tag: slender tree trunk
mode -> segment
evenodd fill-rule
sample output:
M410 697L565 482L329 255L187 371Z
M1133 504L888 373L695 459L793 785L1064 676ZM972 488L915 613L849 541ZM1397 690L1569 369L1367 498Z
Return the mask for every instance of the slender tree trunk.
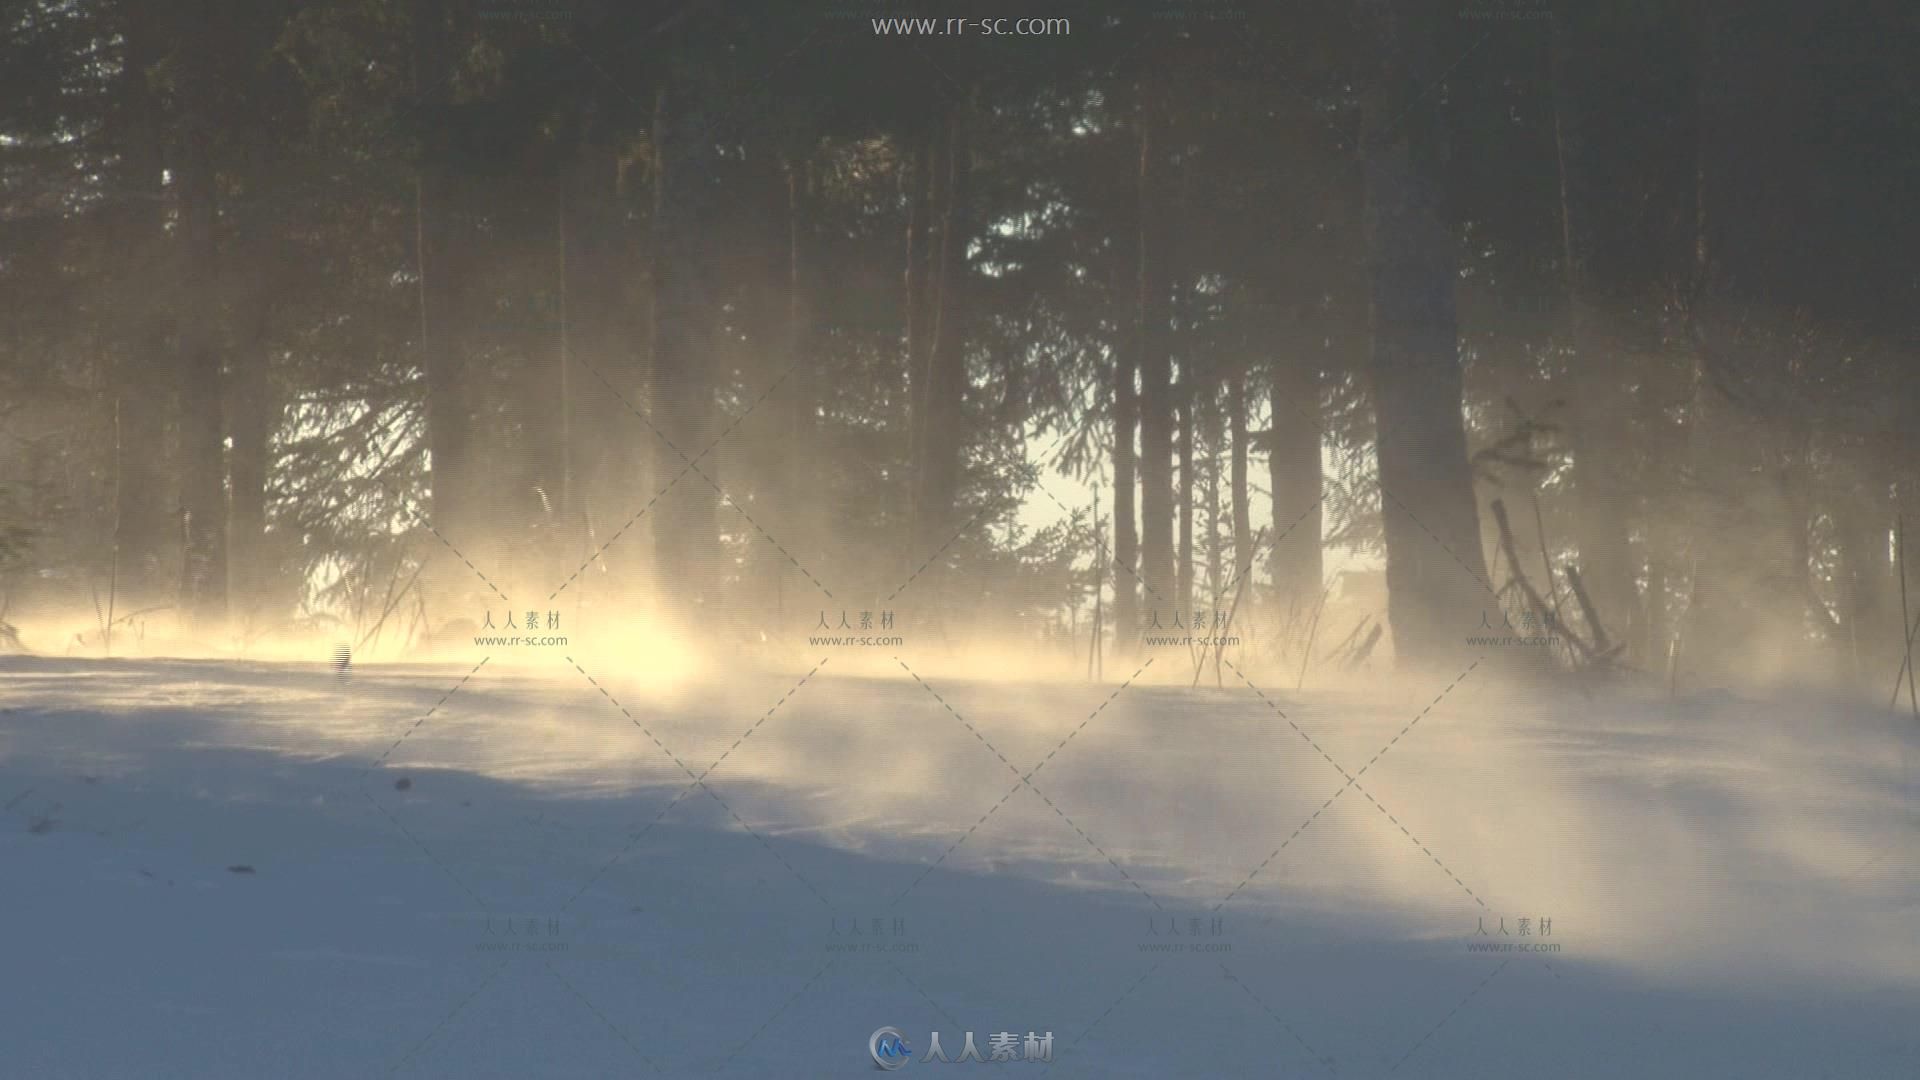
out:
M683 85L659 90L654 113L655 176L653 193L652 398L655 423L670 446L661 459L661 484L687 473L663 500L654 525L657 583L668 605L688 615L716 605L719 568L717 498L713 485L690 472L695 468L718 484L716 459L701 456L711 442L714 295L703 226L709 221L704 173L712 139L705 118Z
M628 171L616 155L605 147L586 145L571 172L567 202L567 380L573 404L569 424L570 500L573 510L566 537L562 581L598 551L599 555L566 590L571 604L609 592L614 600L630 599L639 582L635 567L651 565L645 554L637 551L647 530L635 527L613 548L599 550L656 489L646 464L654 435L633 412L647 409L645 356L649 341L644 298L650 291L643 250L630 223Z
M1176 563L1176 612L1182 616L1193 611L1195 566L1194 525L1196 502L1196 426L1194 412L1197 394L1191 385L1191 374L1184 372L1174 392L1178 410L1178 466L1177 511L1178 541Z
M1320 416L1319 362L1303 341L1290 341L1272 365L1270 387L1269 487L1272 504L1273 538L1271 565L1277 600L1282 610L1302 610L1317 603L1323 578L1322 435Z
M1580 575L1610 638L1620 640L1639 604L1629 542L1635 500L1620 480L1620 461L1631 453L1625 421L1632 407L1631 396L1623 381L1624 364L1602 347L1596 328L1588 263L1592 245L1586 212L1589 206L1583 113L1575 87L1569 16L1550 19L1554 114L1568 341L1572 374L1572 485L1575 492Z
M1834 512L1841 566L1840 573L1842 616L1849 638L1845 643L1851 677L1862 684L1881 669L1892 654L1889 643L1902 640L1887 617L1886 597L1893 594L1889 520L1891 516L1884 486L1873 482L1874 463L1862 462L1865 479L1852 490L1839 494Z
M225 417L222 362L225 345L217 252L218 191L211 154L211 117L205 112L204 85L195 78L178 152L180 236L183 257L179 379L182 535L185 544L181 610L200 634L221 632L227 616Z
M1640 607L1633 647L1641 658L1640 665L1642 670L1656 674L1663 672L1672 636L1672 625L1668 592L1672 577L1668 555L1665 550L1651 544L1646 569L1647 585Z
M814 552L819 530L812 499L805 497L806 469L812 453L814 385L811 357L813 299L810 287L817 274L815 249L811 241L813 184L812 169L806 162L789 157L782 161L779 178L785 206L783 244L778 245L781 265L775 269L783 293L774 340L780 341L761 377L769 382L783 380L778 402L769 402L779 437L761 442L758 474L767 498L767 513L783 545L796 552ZM805 580L796 580L785 557L769 545L761 546L761 574L780 620L814 593Z
M460 550L476 550L480 537L474 510L473 423L461 312L465 299L466 268L456 248L456 172L445 132L449 117L452 50L445 0L415 0L414 84L420 110L430 118L416 181L416 263L418 268L421 352L424 377L433 526L442 538ZM489 592L483 599L471 572L442 559L433 588L443 608L469 617L493 598Z
M1135 516L1136 446L1138 415L1132 348L1123 345L1114 350L1111 393L1112 397L1113 427L1113 569L1111 575L1115 598L1112 620L1115 627L1115 653L1122 656L1131 654L1133 638L1139 633L1138 540Z
M1382 23L1386 59L1383 90L1367 118L1366 164L1373 274L1373 381L1390 618L1397 662L1407 666L1451 665L1491 607L1462 415L1463 382L1455 316L1453 239L1443 216L1443 139L1439 89L1431 83L1443 75L1438 19L1410 2L1387 2Z
M1163 86L1142 88L1139 115L1139 193L1137 361L1140 375L1140 455L1138 472L1141 485L1141 577L1154 618L1164 625L1180 603L1174 545L1175 508L1172 472L1174 411L1170 349L1171 284L1167 267L1165 155L1166 96Z
M933 349L938 267L934 254L939 233L932 222L945 192L947 143L943 136L943 124L935 123L916 140L909 180L908 217L905 248L905 295L906 365L909 396L908 437L908 461L914 473L907 533L902 555L909 571L918 564L912 562L919 531L918 507L919 487L918 471L925 459L925 430L929 421L929 361Z
M1787 538L1782 581L1791 587L1789 609L1797 613L1815 615L1822 626L1831 626L1832 614L1818 595L1814 582L1813 535L1815 513L1812 432L1810 425L1798 424L1785 433L1780 450L1781 460L1777 476ZM1834 641L1836 654L1841 643Z
M1230 450L1230 492L1234 561L1228 580L1250 573L1253 548L1250 520L1249 483L1249 453L1247 423L1246 367L1236 366L1227 385L1228 396L1227 400Z
M819 442L817 411L823 390L815 344L819 304L816 291L826 288L824 254L814 235L819 180L810 164L789 171L790 187L787 347L790 360L786 406L782 413L787 451L782 460L782 483L795 543L801 551L820 551L831 527L818 500L800 498L811 463L818 460ZM812 599L816 593L811 585L783 569L783 589L790 585L794 595Z
M1731 130L1744 116L1737 103L1770 75L1741 50L1722 47L1722 38L1742 26L1731 10L1712 0L1701 6L1696 228L1697 280L1690 327L1695 345L1695 394L1689 411L1695 564L1679 677L1692 686L1722 685L1765 671L1799 650L1808 609L1798 535L1806 530L1789 481L1794 451L1781 440L1784 407L1765 384L1787 368L1781 332L1764 305L1753 305L1721 268L1734 259L1729 244L1759 242L1749 231L1730 228L1742 201L1777 199L1770 180L1735 172L1723 142L1755 137L1753 132ZM1789 430L1800 421L1785 417Z
M1222 483L1223 416L1218 408L1209 407L1199 426L1204 427L1205 455L1204 490L1207 507L1205 546L1208 576L1206 608L1211 612L1222 602L1227 573L1224 567L1225 549L1221 533L1222 519L1221 491Z
M936 246L931 254L938 269L931 346L927 360L922 455L917 477L917 559L933 556L951 541L953 531L963 525L958 508L965 443L962 427L963 408L968 384L966 358L968 247L973 231L970 212L972 155L970 146L971 102L965 98L951 105L946 124L941 198L937 207ZM923 589L935 619L944 613L947 590L942 556L927 568Z
M247 300L249 308L229 385L228 411L231 446L228 464L229 517L228 522L229 600L238 618L252 624L265 601L270 568L267 556L266 509L270 439L278 412L273 403L269 366L267 297L254 295Z
M552 195L551 233L553 274L552 325L543 328L532 349L529 370L543 376L530 395L540 419L533 436L539 453L536 484L539 540L534 554L538 577L528 585L535 590L561 580L575 568L566 564L575 545L569 542L575 523L576 473L574 429L578 421L576 368L570 361L574 335L572 281L569 270L574 233L574 208L569 201L569 177L558 169L545 182Z
M128 255L122 308L125 313L125 339L114 360L112 379L117 430L115 464L115 565L108 573L121 594L116 607L136 611L159 603L167 573L162 564L170 547L165 419L173 391L168 377L168 330L157 300L167 273L160 105L148 84L149 70L162 56L153 12L138 4L126 7L123 64L117 87L126 127L117 141L126 148L121 168L127 189L122 208L113 215L115 247Z

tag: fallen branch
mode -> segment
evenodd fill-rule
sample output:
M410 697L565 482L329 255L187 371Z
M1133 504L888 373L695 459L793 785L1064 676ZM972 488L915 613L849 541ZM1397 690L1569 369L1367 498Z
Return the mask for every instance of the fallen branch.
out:
M1610 657L1615 651L1596 612L1576 566L1570 563L1563 569L1570 587L1579 605L1583 617L1593 637L1592 649L1602 657Z
M1587 664L1595 661L1594 650L1567 627L1561 626L1549 607L1520 568L1516 552L1516 544L1505 506L1501 500L1495 498L1489 506L1497 525L1501 544L1512 572L1511 583L1520 590L1531 612L1542 622L1561 632Z

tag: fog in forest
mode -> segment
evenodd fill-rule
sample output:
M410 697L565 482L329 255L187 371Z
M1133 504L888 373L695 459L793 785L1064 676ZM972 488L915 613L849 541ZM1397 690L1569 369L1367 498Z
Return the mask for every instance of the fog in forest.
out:
M893 22L894 14L743 5L703 17L641 5L275 4L190 9L103 2L29 4L11 17L5 159L4 617L11 646L44 654L391 658L476 651L476 636L527 630L669 667L695 657L794 666L858 637L979 662L981 673L1130 669L1177 634L1186 675L1214 660L1313 677L1404 661L1455 668L1485 634L1514 636L1517 666L1693 689L1778 677L1883 692L1905 656L1900 529L1913 481L1912 277L1908 57L1887 12L1714 8L1567 12L1522 3L1447 14L1312 5L1283 16L1219 5L1122 8L1060 21Z
M947 752L868 728L925 705L1020 774L1058 738L1195 739L1170 760L1136 756L1100 790L1126 828L1048 805L1105 861L1013 844L1051 885L1147 897L1156 841L1195 861L1168 877L1226 890L1271 844L1217 852L1198 822L1144 824L1140 807L1268 825L1265 779L1235 779L1230 701L1356 782L1373 744L1338 748L1329 717L1433 747L1429 785L1478 759L1525 776L1534 750L1586 745L1606 781L1533 776L1506 791L1564 831L1665 805L1606 785L1736 773L1817 800L1828 776L1852 799L1838 824L1757 808L1779 845L1754 864L1857 875L1911 844L1920 537L1920 273L1920 11L1885 2L1165 1L1035 5L503 0L19 0L0 15L0 672L0 800L53 774L191 745L258 686L265 704L214 740L311 763L340 755L386 770L470 707L488 732L431 760L467 782L613 792L629 760L802 707L810 691L841 703L813 742L732 766L793 798L766 812L832 849L950 869ZM1318 903L1376 886L1479 904L1475 874L1603 889L1616 857L1703 934L1700 894L1617 851L1551 873L1514 855L1463 855L1492 828L1455 793L1428 796L1465 835L1450 852L1375 803L1417 848L1388 875L1363 860L1289 887ZM895 764L882 792L830 780L852 755ZM1856 968L1911 994L1918 957L1903 949ZM440 838L397 803L376 807L445 868ZM1609 963L1686 970L1693 937L1656 962L1612 937ZM37 840L76 803L7 804ZM631 747L574 726L593 708L633 722ZM1641 822L1674 853L1705 815ZM1845 755L1795 777L1783 739ZM1007 760L992 740L1038 740Z

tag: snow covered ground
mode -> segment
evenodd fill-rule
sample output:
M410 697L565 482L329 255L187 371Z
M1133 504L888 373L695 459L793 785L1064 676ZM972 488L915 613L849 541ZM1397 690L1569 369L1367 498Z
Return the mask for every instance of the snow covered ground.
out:
M868 1035L892 1025L920 1055L932 1030L955 1058L966 1033L1052 1034L1052 1063L908 1063L906 1074L1007 1068L1030 1077L1920 1077L1920 729L1911 719L1811 702L1564 700L1500 687L1479 671L1433 685L1296 693L1227 673L1226 688L965 681L908 669L856 676L842 663L781 675L732 672L674 686L557 652L519 663L360 666L344 681L322 664L0 658L0 903L10 935L0 987L0 1075L26 1077L356 1077L873 1076Z

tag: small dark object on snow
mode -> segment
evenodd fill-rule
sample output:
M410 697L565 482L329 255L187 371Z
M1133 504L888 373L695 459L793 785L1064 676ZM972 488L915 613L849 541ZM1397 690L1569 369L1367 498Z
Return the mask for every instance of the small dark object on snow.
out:
M229 872L239 874L253 874L257 871L252 866L243 864L232 865L227 868Z
M406 791L410 789L412 785L411 779L406 777L401 777L394 782L394 789L401 791Z

